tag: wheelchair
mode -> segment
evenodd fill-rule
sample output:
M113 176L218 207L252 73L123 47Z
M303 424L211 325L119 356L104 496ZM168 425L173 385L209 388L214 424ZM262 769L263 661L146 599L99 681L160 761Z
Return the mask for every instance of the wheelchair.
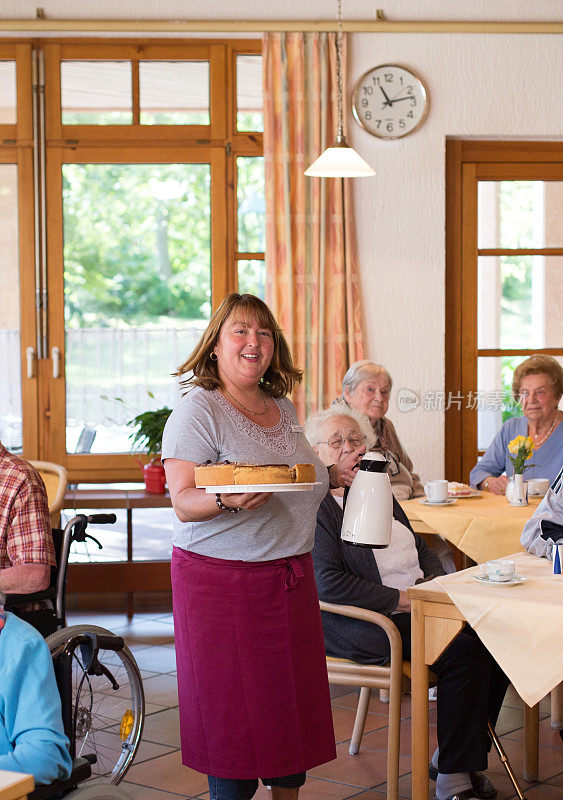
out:
M63 530L53 529L57 566L52 572L50 586L45 591L32 594L7 596L6 607L33 625L44 635L53 659L57 683L61 697L63 724L70 743L70 751L73 762L72 774L68 780L38 786L29 796L29 800L57 800L64 797L68 800L127 800L127 794L118 786L133 761L141 739L145 713L145 703L142 679L134 657L122 638L103 628L87 624L66 626L66 577L70 547L74 541L83 542L90 538L101 548L101 544L85 530L89 523L115 523L115 514L99 514L88 516L80 514L71 519ZM51 608L37 612L17 609L22 605L40 601L49 601Z

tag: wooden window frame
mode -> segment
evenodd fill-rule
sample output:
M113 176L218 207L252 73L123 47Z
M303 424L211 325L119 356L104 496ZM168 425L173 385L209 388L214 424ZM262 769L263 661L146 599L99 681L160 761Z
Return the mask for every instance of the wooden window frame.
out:
M479 255L505 254L506 249L477 248L477 186L479 180L546 180L544 170L549 169L549 180L563 180L563 143L557 142L457 140L446 141L446 258L445 395L466 397L468 392L477 388L477 358L486 356L530 355L537 352L563 356L563 347L523 350L477 347L477 260ZM445 473L453 480L468 480L469 472L477 460L477 411L463 408L459 411L455 404L445 410ZM563 247L526 250L510 249L511 254L563 255Z
M22 382L25 457L55 461L68 467L71 482L140 480L139 468L127 454L67 454L66 449L56 437L54 420L65 418L65 396L53 378L50 358L38 359L33 381L25 379L25 348L36 343L34 268L32 69L32 49L42 49L45 54L45 125L46 133L49 296L49 347L58 346L64 363L64 322L60 310L64 301L63 291L61 163L103 162L106 156L115 161L118 150L131 163L190 161L211 163L214 173L211 192L212 243L212 309L216 308L228 292L237 289L238 273L236 175L236 156L263 156L263 134L240 132L236 129L236 56L247 53L261 55L260 39L166 40L114 40L26 39L0 44L0 58L17 61L17 124L0 126L0 162L18 163L20 210L19 215L21 302ZM133 63L132 102L134 121L128 125L62 125L60 111L60 62L71 60L128 60ZM143 125L139 124L138 63L145 60L210 60L210 125ZM252 258L263 258L265 254L252 254Z

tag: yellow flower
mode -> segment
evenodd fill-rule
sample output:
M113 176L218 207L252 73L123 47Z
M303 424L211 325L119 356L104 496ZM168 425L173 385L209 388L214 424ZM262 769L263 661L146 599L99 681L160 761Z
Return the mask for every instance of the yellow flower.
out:
M513 440L509 442L508 449L510 453L516 455L522 447L530 450L530 456L533 449L533 441L531 437L527 437L522 435L517 435Z

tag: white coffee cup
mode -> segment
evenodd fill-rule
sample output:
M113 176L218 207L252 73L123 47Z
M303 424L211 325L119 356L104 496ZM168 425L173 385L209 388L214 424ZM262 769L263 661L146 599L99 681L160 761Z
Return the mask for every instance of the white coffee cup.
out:
M501 559L493 559L481 565L481 569L488 576L491 581L500 582L508 581L515 576L515 563L513 560Z
M430 503L444 503L448 498L448 480L431 480L423 487L427 498Z
M528 492L529 496L535 496L542 497L546 494L550 484L549 479L545 478L537 478L533 479L528 479Z

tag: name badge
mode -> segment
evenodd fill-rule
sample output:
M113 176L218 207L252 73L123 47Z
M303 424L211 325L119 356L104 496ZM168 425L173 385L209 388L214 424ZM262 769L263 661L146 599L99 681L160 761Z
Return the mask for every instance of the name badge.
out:
M295 424L291 424L291 430L296 433L304 433L305 428L303 426Z

